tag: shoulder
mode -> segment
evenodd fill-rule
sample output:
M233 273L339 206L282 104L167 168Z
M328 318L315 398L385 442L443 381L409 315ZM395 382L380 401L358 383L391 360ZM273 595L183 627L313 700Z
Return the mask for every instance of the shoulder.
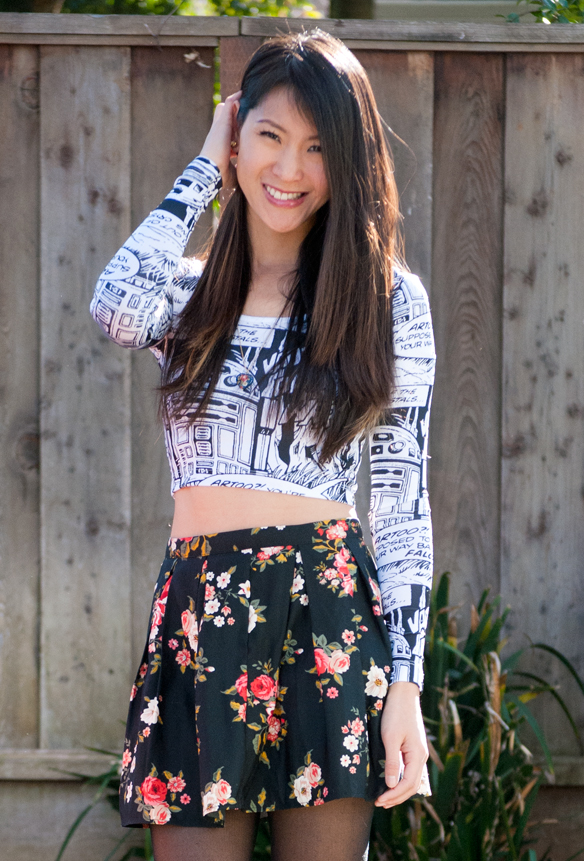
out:
M423 313L429 313L430 310L428 294L422 282L418 276L403 269L394 268L394 283L392 293L392 305L394 312L394 323L396 316L396 312L407 312L417 316Z
M394 271L394 284L392 292L393 336L394 352L396 356L416 356L430 358L435 356L435 350L429 299L427 291L418 276L397 267Z

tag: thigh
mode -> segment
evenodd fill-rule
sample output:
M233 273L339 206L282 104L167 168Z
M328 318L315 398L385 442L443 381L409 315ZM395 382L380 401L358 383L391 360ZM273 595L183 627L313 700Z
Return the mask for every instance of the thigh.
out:
M250 861L253 851L259 818L256 814L239 811L228 811L225 815L225 826L221 828L193 827L184 827L167 825L151 826L152 839L155 861L210 861Z
M373 803L359 798L343 798L320 805L296 809L282 810L270 814L270 819L272 842L272 861L332 861L361 861L366 855L374 807Z

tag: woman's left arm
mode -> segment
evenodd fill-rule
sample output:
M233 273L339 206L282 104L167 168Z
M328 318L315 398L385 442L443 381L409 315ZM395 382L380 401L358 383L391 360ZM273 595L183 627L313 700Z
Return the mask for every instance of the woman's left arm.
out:
M435 352L428 297L419 279L408 273L398 274L393 293L393 343L396 366L396 387L390 409L383 420L370 434L371 480L370 524L374 543L384 617L388 629L392 651L390 686L382 716L382 735L386 751L386 783L390 788L377 799L377 805L386 807L401 803L417 791L427 756L427 747L419 700L423 682L423 659L433 569L431 520L427 484L428 428L434 378ZM405 771L398 785L401 758Z

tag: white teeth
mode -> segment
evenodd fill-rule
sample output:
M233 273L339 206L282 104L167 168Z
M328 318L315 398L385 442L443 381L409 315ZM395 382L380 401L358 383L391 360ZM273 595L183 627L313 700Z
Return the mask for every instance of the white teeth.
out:
M284 193L277 190L267 185L266 184L266 188L270 195L279 200L295 200L300 198L304 194L300 192L296 193Z

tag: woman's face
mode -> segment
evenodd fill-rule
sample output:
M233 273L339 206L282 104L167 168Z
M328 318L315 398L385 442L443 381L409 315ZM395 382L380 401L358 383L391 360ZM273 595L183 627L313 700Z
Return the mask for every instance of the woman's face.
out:
M248 204L248 218L278 234L297 232L301 241L314 223L315 212L330 198L317 131L313 122L299 111L289 90L281 87L271 91L255 108L249 111L240 131L237 164L237 178Z

